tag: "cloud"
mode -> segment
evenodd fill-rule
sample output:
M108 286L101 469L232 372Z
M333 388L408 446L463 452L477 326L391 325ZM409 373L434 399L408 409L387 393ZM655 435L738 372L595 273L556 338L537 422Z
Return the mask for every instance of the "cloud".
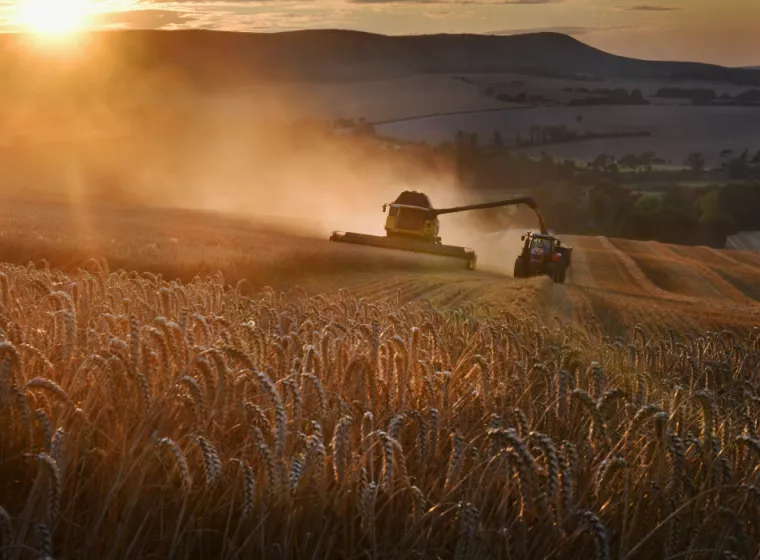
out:
M139 29L159 29L166 26L181 26L190 24L199 15L194 12L175 10L153 9L144 9L102 13L94 15L92 25L114 28Z
M189 7L217 7L221 8L230 7L255 7L270 4L276 4L280 7L289 6L301 6L307 4L316 4L316 0L288 0L284 1L280 0L142 0L141 4L177 4Z
M389 4L393 3L404 4L450 4L471 5L475 4L488 5L532 5L553 4L561 2L564 0L349 0L350 3L357 4Z
M309 14L286 12L273 12L260 14L237 14L233 13L219 14L215 17L207 17L204 21L202 27L209 29L256 32L268 31L270 32L299 30L304 29L313 29L338 26L333 20L329 20L325 17L320 17Z
M307 1L297 10L287 8L283 2L200 2L168 2L161 0L156 9L144 10L158 13L152 16L131 15L125 18L113 16L117 22L123 20L123 27L134 28L134 17L147 28L152 24L156 24L154 28L167 29L201 29L252 32L275 32L307 29L338 28L351 27L351 20L343 9L323 9L320 5Z
M651 5L637 5L635 6L631 6L621 7L620 9L628 11L647 11L651 12L664 11L671 11L680 10L680 7L665 6Z

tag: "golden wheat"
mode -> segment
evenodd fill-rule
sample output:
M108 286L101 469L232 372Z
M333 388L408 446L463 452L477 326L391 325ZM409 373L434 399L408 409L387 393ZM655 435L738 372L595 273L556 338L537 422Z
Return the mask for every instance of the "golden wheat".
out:
M471 305L442 311L424 299L402 306L396 296L366 302L344 291L315 297L266 289L250 298L217 275L183 284L154 275L111 271L106 263L93 262L91 268L66 274L45 266L0 266L0 550L0 558L240 558L559 558L750 558L760 547L760 330L744 338L729 332L707 332L700 336L651 338L638 326L628 340L607 338L597 329L558 322L550 328L530 313L475 316Z

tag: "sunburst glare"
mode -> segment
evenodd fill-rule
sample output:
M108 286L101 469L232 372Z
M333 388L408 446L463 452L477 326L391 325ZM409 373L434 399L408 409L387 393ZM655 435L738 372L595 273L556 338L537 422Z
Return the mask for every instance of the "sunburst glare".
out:
M41 36L54 37L68 36L92 27L97 27L98 15L110 12L117 12L133 9L136 5L136 0L24 0L18 4L14 21L15 25L22 30Z
M92 0L27 0L19 6L17 17L17 24L27 31L42 35L67 35L84 29L97 6Z

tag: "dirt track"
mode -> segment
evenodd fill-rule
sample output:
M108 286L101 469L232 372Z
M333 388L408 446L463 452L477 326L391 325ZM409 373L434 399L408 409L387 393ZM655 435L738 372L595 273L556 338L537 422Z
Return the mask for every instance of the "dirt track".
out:
M286 291L297 286L312 294L347 288L367 298L396 297L405 300L425 298L438 307L472 306L474 313L497 313L521 307L535 311L547 319L577 320L592 329L597 322L612 335L639 323L652 330L674 329L681 332L729 328L748 330L760 324L760 255L753 253L594 237L562 236L563 241L574 247L574 266L565 285L554 285L547 277L517 280L510 276L514 255L514 232L483 236L483 246L472 245L484 258L486 270L467 272L461 262L424 255L330 243L326 236L306 237L218 215L158 209L74 208L58 204L4 204L0 212L0 260L23 264L45 258L52 266L69 267L83 266L89 257L106 257L112 268L147 270L188 281L196 275L221 270L230 284L245 279L252 290L268 285Z

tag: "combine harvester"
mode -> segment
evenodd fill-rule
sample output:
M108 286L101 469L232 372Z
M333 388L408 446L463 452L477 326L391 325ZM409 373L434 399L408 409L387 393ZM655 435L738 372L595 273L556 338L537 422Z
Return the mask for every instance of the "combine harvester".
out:
M525 204L533 210L538 218L542 233L548 234L542 217L534 200L528 196L493 202L442 209L434 209L427 195L416 191L403 191L393 203L383 205L383 212L389 209L385 226L386 236L379 236L356 233L333 231L330 241L431 254L464 260L468 270L476 270L477 254L471 249L457 246L443 245L439 236L439 216L449 214L467 211Z

